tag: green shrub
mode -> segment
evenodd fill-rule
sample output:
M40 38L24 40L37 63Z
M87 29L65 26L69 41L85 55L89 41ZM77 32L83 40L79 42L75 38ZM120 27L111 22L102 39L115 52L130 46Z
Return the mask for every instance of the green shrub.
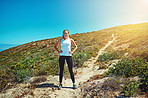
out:
M22 69L24 70L17 70L16 73L16 82L19 82L17 83L22 82L25 80L29 77L31 77L30 71L28 70Z
M110 68L109 69L107 73L105 74L110 75L121 76L125 77L136 76L141 74L146 71L145 67L144 67L146 62L145 61L143 58L136 58L132 60L127 59L129 58L125 58L123 59L114 65L114 67Z
M5 65L1 65L0 68L0 92L5 88L8 83L14 81L15 79L15 74L11 72L13 71L8 67L10 66Z
M9 77L9 75L0 69L0 92L1 92L3 88L7 85Z
M52 65L51 69L52 69L50 73L52 74L50 75L55 75L59 74L60 66L59 68L59 63L58 59L53 59L55 60L51 60L50 65L51 67Z
M101 61L102 62L110 60L112 60L120 58L120 56L117 52L113 52L111 53L105 53L99 56L97 61Z
M144 69L145 69L143 73L142 75L141 73L141 82L142 84L140 86L141 89L145 91L148 91L148 62L146 65L145 63Z
M76 54L75 55L74 53L72 57L74 66L77 67L82 67L84 62L90 58L92 56L88 53L82 52Z
M137 93L138 89L139 85L138 87L138 82L134 81L128 81L130 82L126 82L122 87L122 91L126 97L135 96Z
M49 73L47 72L49 72L51 68L50 65L48 65L42 64L44 65L40 65L38 68L38 73L37 71L38 75L45 75Z
M38 68L38 75L44 75L49 74L53 75L58 74L59 70L59 65L58 60L54 59L52 60L47 61L49 62L44 62L44 63L39 65Z

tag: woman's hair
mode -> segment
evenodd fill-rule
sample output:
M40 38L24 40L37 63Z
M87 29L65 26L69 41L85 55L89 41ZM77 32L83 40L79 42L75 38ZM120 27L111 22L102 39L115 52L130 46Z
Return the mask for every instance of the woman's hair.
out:
M68 35L69 34L69 30L68 29L64 29L63 33L66 31L68 31ZM64 38L64 35L61 37Z

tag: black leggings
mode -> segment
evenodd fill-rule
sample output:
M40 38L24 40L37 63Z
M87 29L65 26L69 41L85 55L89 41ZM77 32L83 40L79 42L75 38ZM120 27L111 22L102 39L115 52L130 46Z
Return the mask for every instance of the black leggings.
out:
M60 56L59 58L60 72L59 77L60 83L62 83L63 73L64 68L65 60L66 59L68 66L69 71L71 76L72 82L75 83L75 80L72 68L73 66L72 56Z

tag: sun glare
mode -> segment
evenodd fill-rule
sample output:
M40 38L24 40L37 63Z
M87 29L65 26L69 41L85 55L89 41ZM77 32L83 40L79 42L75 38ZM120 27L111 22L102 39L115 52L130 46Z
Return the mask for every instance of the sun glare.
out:
M146 3L148 3L148 0L145 0Z

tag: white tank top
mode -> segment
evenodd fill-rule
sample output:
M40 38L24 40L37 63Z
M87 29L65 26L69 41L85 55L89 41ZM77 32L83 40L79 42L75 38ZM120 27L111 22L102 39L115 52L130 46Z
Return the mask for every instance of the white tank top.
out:
M64 52L60 53L60 56L72 56L72 54L68 52L71 51L71 41L69 37L67 40L64 40L64 38L62 38L61 43L61 50Z

